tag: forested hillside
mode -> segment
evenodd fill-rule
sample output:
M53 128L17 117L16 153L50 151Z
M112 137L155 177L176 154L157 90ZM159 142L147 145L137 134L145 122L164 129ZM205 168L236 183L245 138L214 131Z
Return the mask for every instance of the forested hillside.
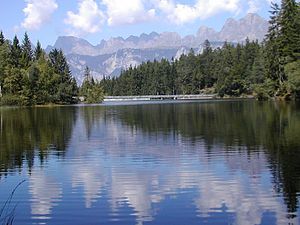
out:
M269 30L265 40L262 44L247 40L244 45L238 44L235 46L225 43L223 47L212 51L209 41L206 41L203 53L196 55L192 49L188 55L182 55L179 60L174 60L170 62L166 60L142 63L142 65L123 71L119 78L106 78L101 82L107 95L112 95L179 94L217 93L221 96L239 96L245 94L253 94L262 99L273 97L281 97L287 99L294 97L300 97L300 5L294 0L283 0L280 6L276 4L272 5L271 15L269 23Z

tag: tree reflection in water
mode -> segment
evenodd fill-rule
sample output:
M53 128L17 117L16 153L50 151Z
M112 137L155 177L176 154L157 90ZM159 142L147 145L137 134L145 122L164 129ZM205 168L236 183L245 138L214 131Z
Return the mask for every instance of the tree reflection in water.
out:
M29 188L32 198L32 215L52 214L52 208L62 200L64 182L70 182L72 190L83 187L86 208L90 209L105 194L109 196L107 200L113 213L128 204L134 208L139 223L155 221L157 213L152 207L159 205L161 210L163 202L172 201L169 197L179 193L197 193L190 196L194 210L204 221L214 213L230 216L235 212L237 223L259 224L267 214L276 212L277 223L286 223L286 212L293 222L299 206L298 197L300 190L300 106L296 103L241 101L221 101L217 102L178 104L160 104L109 106L63 107L45 108L0 108L1 129L0 176L10 171L20 170L26 163L31 174L29 178ZM67 163L60 172L65 175L51 174L61 165L56 162L43 169L35 168L34 161L37 157L42 164L48 160L49 155L58 158L64 157ZM277 199L271 196L282 196L286 206L286 211ZM269 172L272 179L269 185L266 177ZM52 192L44 193L48 186Z

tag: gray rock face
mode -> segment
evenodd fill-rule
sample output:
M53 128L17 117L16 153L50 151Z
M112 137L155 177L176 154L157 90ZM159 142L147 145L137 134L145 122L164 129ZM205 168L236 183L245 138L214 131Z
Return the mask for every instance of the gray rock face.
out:
M196 35L197 39L197 41L201 43L205 41L206 40L215 41L219 40L219 39L218 35L219 36L218 32L217 32L213 29L205 26L201 26L198 31Z
M51 52L49 51L54 48L61 49L63 50L66 55L70 54L89 55L98 55L99 52L98 51L97 47L96 47L92 45L87 41L83 39L71 36L63 36L58 38L53 47L52 46L48 46L46 49L47 52Z
M53 47L49 45L45 51L49 51L54 48L61 48L66 55L72 71L78 82L81 83L83 79L83 73L85 66L89 66L95 79L100 79L104 76L118 76L121 70L127 68L131 65L136 66L146 61L160 60L164 58L171 60L173 58L178 58L183 54L187 54L192 47L197 52L203 51L202 44L206 39L210 40L213 48L221 47L224 41L236 43L245 41L247 37L251 40L255 40L262 41L268 29L268 22L256 14L247 14L244 18L237 20L231 18L227 20L220 32L218 32L211 28L203 26L199 28L196 34L182 37L176 32L166 32L159 34L155 32L148 34L142 34L139 36L130 36L125 39L121 37L111 38L108 40L103 40L96 46L94 46L84 39L73 37L59 37Z
M136 66L144 62L158 60L165 58L171 60L173 56L177 54L178 49L121 49L114 53L107 54L96 56L81 55L75 54L71 54L67 55L67 59L73 73L80 84L84 80L83 73L84 69L87 65L91 70L92 75L97 79L101 79L105 76L119 76L122 69L126 69L132 66Z
M224 26L218 35L218 40L224 40L232 42L243 42L247 37L251 40L254 40L263 41L265 35L268 29L268 22L256 14L249 14L243 18L239 20L229 19L226 22Z

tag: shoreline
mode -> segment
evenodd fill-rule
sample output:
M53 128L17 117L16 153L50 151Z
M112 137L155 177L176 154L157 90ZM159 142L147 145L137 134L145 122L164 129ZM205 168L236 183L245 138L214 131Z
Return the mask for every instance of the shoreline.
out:
M129 103L127 102L136 103L144 103L146 104L151 102L154 103L172 103L181 102L179 103L189 102L206 101L204 102L213 101L220 101L225 100L223 101L238 100L255 100L260 101L253 95L243 95L238 97L230 96L226 96L222 97L215 95L214 97L206 98L201 98L195 99L193 98L175 99L166 98L162 99L155 98L153 99L123 99L122 98L127 96L112 96L114 97L118 97L122 99L119 100L111 100L113 101L106 100L102 101L104 102L94 103L89 103L79 102L75 104L52 104L36 105L28 106L8 105L0 105L0 109L7 108L51 108L60 107L81 106L96 106L108 104ZM262 100L262 102L270 101L289 102L298 101L293 99L291 100L287 100L280 97L273 97L275 98L265 99L267 100ZM135 96L129 96L132 97L137 97ZM192 95L190 96L194 96L196 95Z

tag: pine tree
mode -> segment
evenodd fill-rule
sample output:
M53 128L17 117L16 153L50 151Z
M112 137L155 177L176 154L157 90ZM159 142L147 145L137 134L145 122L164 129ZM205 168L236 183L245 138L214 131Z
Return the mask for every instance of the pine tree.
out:
M298 46L294 54L295 58L299 60L300 60L300 36L299 38L300 32L300 2L298 2L297 7L296 22L295 21L296 25L295 24L296 28L296 34L298 34L297 38L295 42L297 43L296 46Z
M6 72L6 68L11 65L10 55L11 53L10 44L9 46L8 42L3 41L3 44L0 44L0 97L2 97L3 96L2 91L3 83L5 78L7 74ZM0 36L2 36L3 38L4 41L4 37L3 35L1 31Z
M70 69L66 59L62 51L62 50L53 49L49 54L50 65L51 65L57 78L56 80L57 90L55 99L56 103L74 103L75 99L74 97L77 95L77 90L73 89L76 84L74 84L74 80L72 77Z
M4 44L5 40L2 30L0 33L0 46Z
M99 82L95 82L97 83L94 83L88 93L86 98L86 102L89 103L101 103L103 101L104 97L104 92L102 87L100 83Z
M104 94L104 90L102 87L102 85L105 80L101 82L95 82L94 78L91 76L89 67L87 66L85 67L84 76L84 80L82 85L80 89L80 95L84 97L85 98L85 102L90 103L99 103L103 101Z
M51 65L53 66L55 73L57 73L59 76L60 74L61 82L65 82L71 79L71 73L66 59L62 51L62 50L53 49L49 54L49 57Z
M12 63L14 67L20 67L21 53L22 53L21 48L19 44L19 41L16 35L13 40L13 43L11 47L11 57Z
M208 54L212 52L212 48L210 43L209 40L205 40L203 46L203 54Z
M23 66L26 68L28 67L33 57L33 53L30 40L28 36L27 31L24 36L24 40L23 38L21 49L22 49L22 56L21 61Z
M85 97L86 98L88 93L90 90L92 85L91 82L91 77L90 70L88 66L86 66L84 72L84 79L82 85L80 89L80 95Z
M72 78L68 63L61 50L53 50L48 57L41 47L39 41L34 52L32 50L30 40L26 32L25 33L21 48L17 36L14 37L12 44L8 41L4 41L0 46L0 72L1 102L10 105L29 105L51 103L59 103L68 104L76 102L77 91L77 85L76 80ZM0 40L4 39L2 32L0 34Z
M286 79L286 77L284 73L284 64L281 56L280 47L280 8L278 4L275 4L273 2L271 8L273 9L270 11L271 15L269 23L269 27L268 34L267 32L265 43L266 41L265 48L265 60L266 64L267 76L274 81L278 82L278 86L282 84Z
M270 24L268 33L266 37L265 58L267 73L268 77L277 83L275 94L281 96L285 96L288 92L286 83L288 79L285 69L286 65L297 60L300 54L300 38L299 5L295 0L282 0L280 8L277 4L272 4L272 8L271 15Z
M255 84L259 84L264 82L265 78L265 73L264 60L262 51L259 51L259 53L254 60L252 67L250 71L250 75L248 79L252 85Z
M295 61L297 52L299 52L300 46L299 47L300 40L299 23L298 18L300 13L299 6L295 0L282 0L279 21L280 29L279 44L280 54L281 58L284 63L285 64L290 62Z
M36 47L34 51L34 58L35 60L39 60L40 58L44 53L44 52L39 41L38 40Z
M90 81L91 79L91 72L89 67L87 66L86 65L84 72L84 80Z

